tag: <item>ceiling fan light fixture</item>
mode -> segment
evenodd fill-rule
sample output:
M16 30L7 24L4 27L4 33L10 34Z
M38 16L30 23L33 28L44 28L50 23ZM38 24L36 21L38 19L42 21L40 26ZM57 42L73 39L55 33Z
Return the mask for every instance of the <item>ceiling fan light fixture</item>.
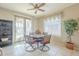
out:
M38 11L44 12L46 10L41 9L39 9L45 5L45 3L31 3L29 4L33 6L33 8L29 9L26 10L35 10L34 14L35 13L36 15Z

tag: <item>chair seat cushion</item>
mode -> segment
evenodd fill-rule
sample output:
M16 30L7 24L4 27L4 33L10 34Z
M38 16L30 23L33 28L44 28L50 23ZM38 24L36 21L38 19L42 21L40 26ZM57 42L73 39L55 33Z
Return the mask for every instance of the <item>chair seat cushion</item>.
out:
M43 39L42 44L46 44L50 43L50 40L48 38L44 38L44 41Z
M33 45L36 41L37 40L32 40L31 44L32 43Z

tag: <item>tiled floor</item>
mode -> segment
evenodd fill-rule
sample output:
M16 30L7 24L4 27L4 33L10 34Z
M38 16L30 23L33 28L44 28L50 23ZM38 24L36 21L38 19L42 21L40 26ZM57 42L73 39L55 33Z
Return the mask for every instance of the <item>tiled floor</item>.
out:
M79 51L74 50L70 50L66 48L64 44L60 42L53 41L52 43L48 45L50 48L50 50L46 52L43 52L37 49L36 51L32 52L28 52L25 50L25 46L24 42L20 42L13 45L9 46L3 48L3 52L4 56L78 56L79 55Z

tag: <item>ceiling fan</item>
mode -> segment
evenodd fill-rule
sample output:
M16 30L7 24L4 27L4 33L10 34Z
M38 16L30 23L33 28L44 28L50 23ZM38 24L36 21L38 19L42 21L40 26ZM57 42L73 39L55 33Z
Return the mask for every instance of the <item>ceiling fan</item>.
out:
M34 14L35 13L36 15L38 11L44 12L45 10L41 9L41 7L42 7L46 4L44 3L31 3L29 4L33 6L33 8L29 9L26 10L35 10Z

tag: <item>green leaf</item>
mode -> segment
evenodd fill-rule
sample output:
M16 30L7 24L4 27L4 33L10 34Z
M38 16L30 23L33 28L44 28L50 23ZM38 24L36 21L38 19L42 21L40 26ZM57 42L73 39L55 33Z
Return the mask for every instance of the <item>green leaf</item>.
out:
M64 21L64 25L66 32L69 36L72 36L77 29L78 31L78 22L74 19L71 19Z

